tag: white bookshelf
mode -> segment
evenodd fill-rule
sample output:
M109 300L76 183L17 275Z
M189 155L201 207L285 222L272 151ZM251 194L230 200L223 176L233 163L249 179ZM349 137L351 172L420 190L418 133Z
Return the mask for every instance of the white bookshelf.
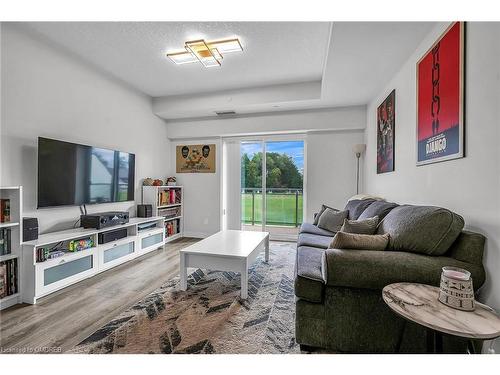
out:
M17 261L17 292L15 293L0 299L0 310L1 310L21 302L19 290L20 292L22 285L22 258L21 254L22 234L22 186L12 186L10 187L0 187L0 199L10 199L10 221L6 222L0 223L0 229L7 229L11 231L11 250L10 254L0 255L0 263L15 260Z
M170 222L177 221L178 231L175 235L167 236L167 231L165 228L165 243L167 243L183 237L184 223L184 193L183 186L170 186L165 185L161 186L143 186L142 193L142 204L152 204L153 216L163 216L165 226ZM172 191L172 190L180 192L180 202L160 202L160 193L163 191ZM177 215L170 217L164 216L166 210L171 211L169 209L178 211Z

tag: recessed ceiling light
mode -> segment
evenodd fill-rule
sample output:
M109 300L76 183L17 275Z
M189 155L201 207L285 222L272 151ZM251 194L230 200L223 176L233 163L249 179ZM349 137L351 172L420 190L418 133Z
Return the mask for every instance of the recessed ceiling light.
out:
M185 42L185 50L171 53L167 53L167 55L174 63L179 65L197 62L202 63L206 68L220 66L223 59L223 54L244 51L238 38L234 38L230 39L226 39L207 42L203 39L190 41Z

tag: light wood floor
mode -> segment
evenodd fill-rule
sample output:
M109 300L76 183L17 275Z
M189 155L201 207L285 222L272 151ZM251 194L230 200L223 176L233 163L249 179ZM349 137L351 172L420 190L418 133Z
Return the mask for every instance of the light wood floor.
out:
M36 305L17 305L0 312L0 352L4 352L17 348L17 352L27 350L41 350L38 348L59 348L63 352L71 348L122 312L159 287L167 280L179 274L179 250L197 241L197 239L185 238L166 245L162 248L76 284L39 300Z

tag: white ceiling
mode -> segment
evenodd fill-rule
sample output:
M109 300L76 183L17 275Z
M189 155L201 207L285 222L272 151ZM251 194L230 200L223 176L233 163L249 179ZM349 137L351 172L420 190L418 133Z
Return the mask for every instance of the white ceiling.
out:
M31 22L24 25L91 63L153 97L186 94L307 81L321 80L329 37L330 23L321 22L121 22ZM197 63L178 66L174 64L165 56L166 52L181 50L185 41L202 38L210 40L234 37L240 38L244 49L244 53L233 53L225 56L222 67L208 69Z
M76 22L48 23L32 22L21 25L102 70L155 98L153 109L154 113L168 120L211 117L218 111L234 110L240 115L271 112L360 105L369 103L396 73L435 24L428 22L244 22ZM165 52L181 48L185 41L200 38L210 40L234 36L241 38L244 52L226 55L221 67L206 69L200 63L176 66L165 56Z
M329 103L340 104L344 106L365 104L372 100L397 72L414 51L435 24L430 22L335 22L333 26L327 61L323 78L322 98Z

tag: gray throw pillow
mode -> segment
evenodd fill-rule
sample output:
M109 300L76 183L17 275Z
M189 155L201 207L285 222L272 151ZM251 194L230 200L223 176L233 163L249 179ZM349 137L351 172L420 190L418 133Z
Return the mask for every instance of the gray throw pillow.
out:
M374 217L362 220L351 220L345 219L342 226L340 230L342 232L359 234L363 234L372 235L376 232L379 221L378 215Z
M352 200L347 203L344 209L348 211L348 218L351 220L357 220L367 207L371 205L376 200L374 199L364 199L360 200Z
M318 225L319 219L322 213L328 208L333 210L337 212L339 212L339 210L328 206L324 204L321 207L320 211L318 212L314 218L313 223L314 225Z
M377 235L371 235L348 233L342 232L338 232L334 237L329 247L335 249L342 249L365 250L373 250L380 251L385 250L389 242L390 237L389 234Z
M347 211L337 211L330 208L326 208L323 212L319 218L318 225L319 228L327 230L333 232L338 232L342 225L345 218L347 217L348 213Z
M387 214L393 209L398 206L398 204L384 201L375 201L366 208L363 212L357 219L360 220L377 216L379 217L379 221L382 221Z

